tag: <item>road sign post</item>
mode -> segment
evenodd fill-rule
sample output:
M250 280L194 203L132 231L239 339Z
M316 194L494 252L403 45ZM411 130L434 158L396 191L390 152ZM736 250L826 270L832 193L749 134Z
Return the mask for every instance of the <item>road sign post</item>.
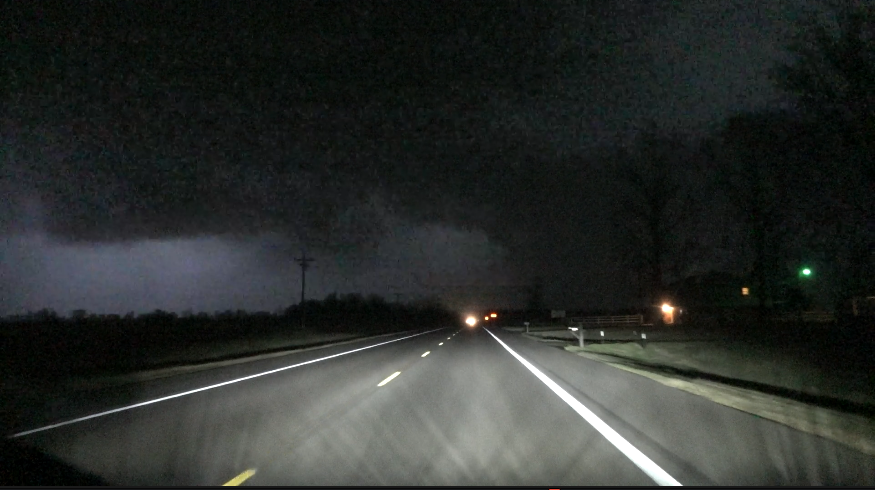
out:
M584 330L577 327L569 327L569 329L572 333L572 335L576 337L579 341L579 346L581 349L584 348Z

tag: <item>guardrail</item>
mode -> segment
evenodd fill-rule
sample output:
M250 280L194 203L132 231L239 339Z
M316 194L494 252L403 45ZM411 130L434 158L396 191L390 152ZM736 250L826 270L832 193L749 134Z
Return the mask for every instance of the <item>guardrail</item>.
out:
M657 326L643 324L639 326L625 327L608 327L586 328L578 326L558 326L549 330L531 330L527 333L522 326L514 331L526 333L538 338L561 341L577 340L582 347L586 340L591 343L618 342L638 342L644 345L650 342L674 342L709 341L725 339L729 335L734 339L738 334L731 334L721 330L701 329L691 329L677 325Z
M593 326L640 326L644 323L643 315L639 314L637 315L605 316L585 317L579 317L571 318L572 326L582 327Z
M575 327L568 327L574 337L578 339L579 343L579 347L583 348L585 343L584 340L586 336L586 330ZM633 336L633 339L637 340L639 334L642 342L645 342L647 339L647 333L643 332L632 332ZM600 337L604 340L604 331L600 331ZM591 339L594 337L590 337Z
M789 313L777 316L774 319L780 322L798 322L800 321L804 323L832 323L836 321L834 314L827 312L808 311L804 312Z
M643 315L640 314L636 315L601 316L589 317L579 317L571 318L572 326L568 327L574 337L578 338L580 347L584 348L585 327L625 326L641 326L643 323ZM646 334L642 332L640 337L646 340ZM604 336L603 330L600 335Z

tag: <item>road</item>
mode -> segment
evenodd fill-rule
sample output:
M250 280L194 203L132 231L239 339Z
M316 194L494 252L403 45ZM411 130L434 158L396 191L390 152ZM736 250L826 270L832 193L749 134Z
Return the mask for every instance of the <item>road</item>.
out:
M60 397L21 416L13 437L118 485L490 485L566 486L587 485L875 485L875 458L837 444L567 352L501 330L478 328L452 328L364 341L115 388Z

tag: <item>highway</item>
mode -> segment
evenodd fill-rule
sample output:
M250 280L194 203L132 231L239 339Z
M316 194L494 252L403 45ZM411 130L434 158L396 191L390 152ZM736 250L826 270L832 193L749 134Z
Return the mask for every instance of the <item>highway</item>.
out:
M811 435L505 331L479 326L416 332L319 349L135 384L57 397L23 414L8 435L117 485L512 485L549 487L607 485L875 485L875 458L833 442Z

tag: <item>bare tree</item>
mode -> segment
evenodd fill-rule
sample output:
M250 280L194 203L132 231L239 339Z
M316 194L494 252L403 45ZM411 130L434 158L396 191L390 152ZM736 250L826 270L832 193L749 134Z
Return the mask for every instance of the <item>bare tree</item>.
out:
M544 293L545 282L543 276L536 276L527 290L527 309L531 312L535 312L543 310L545 308Z
M617 210L615 225L618 232L624 264L638 283L639 292L651 304L661 301L668 281L684 274L695 249L693 241L684 239L681 228L690 216L684 205L691 200L683 173L690 168L691 148L678 137L661 135L652 127L640 135L629 147L621 148L615 153L610 173L617 188L615 203Z
M868 1L824 1L819 15L813 15L800 25L796 37L789 47L791 62L777 65L772 77L778 86L793 97L802 113L814 128L813 139L819 143L815 149L816 165L810 168L807 181L816 183L822 194L819 198L808 200L807 214L823 225L811 228L809 235L814 248L829 263L836 280L834 293L838 302L849 296L872 293L875 289L875 231L872 225L875 206L875 3Z
M812 164L810 138L806 138L807 126L792 115L783 111L768 112L741 114L730 118L719 135L715 156L718 185L729 200L746 234L744 242L752 256L753 295L757 300L762 320L779 292L779 286L787 277L787 264L792 248L798 249L801 236L810 220L805 215L805 200L811 196L805 180L806 168Z
M789 47L792 62L778 64L773 72L773 79L780 88L793 96L806 115L832 129L837 137L832 143L842 145L832 150L844 150L844 156L859 159L856 163L863 165L864 173L870 184L875 183L875 166L871 163L875 155L875 55L875 3L868 2L824 2L827 8L823 15L810 17L807 22L800 25L797 34Z

